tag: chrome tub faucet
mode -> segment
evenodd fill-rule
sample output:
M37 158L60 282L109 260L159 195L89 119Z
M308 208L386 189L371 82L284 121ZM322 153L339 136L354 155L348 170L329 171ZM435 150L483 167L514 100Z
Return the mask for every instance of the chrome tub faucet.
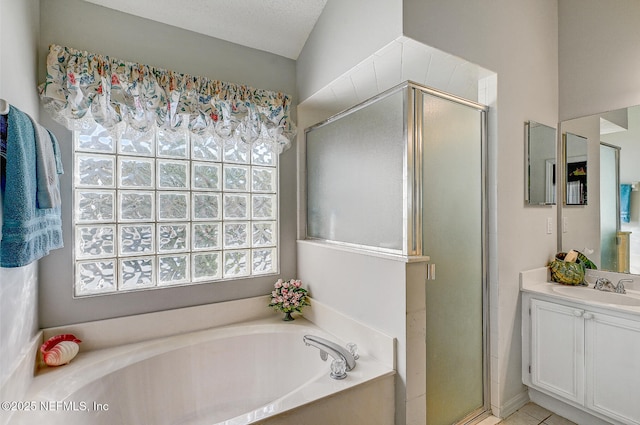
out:
M356 356L349 350L335 343L320 337L312 335L305 335L303 338L304 345L316 347L320 350L320 356L323 361L326 361L329 355L334 359L331 366L332 371L330 375L333 379L345 379L347 371L351 371L356 365Z

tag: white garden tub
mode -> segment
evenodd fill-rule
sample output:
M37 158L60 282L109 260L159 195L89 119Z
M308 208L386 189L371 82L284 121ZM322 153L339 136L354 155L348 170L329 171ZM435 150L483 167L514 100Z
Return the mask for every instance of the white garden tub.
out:
M358 420L363 419L358 412L368 410L372 414L366 423L388 424L393 422L393 371L365 354L344 381L329 378L329 362L321 361L318 349L304 345L302 338L304 334L313 334L344 344L303 319L290 323L268 319L263 321L207 330L116 347L80 353L69 365L40 371L21 405L16 405L10 424L21 425L43 424L86 425L197 425L266 423L291 423L292 417L305 418L302 423L325 423L332 414L338 415L331 423L340 423L342 417L348 418L343 423L353 422L346 408L350 407ZM363 390L362 406L358 407L357 388ZM307 404L308 413L299 409ZM278 422L278 415L284 413L283 419ZM320 414L317 409L328 410ZM346 410L339 415L336 410Z

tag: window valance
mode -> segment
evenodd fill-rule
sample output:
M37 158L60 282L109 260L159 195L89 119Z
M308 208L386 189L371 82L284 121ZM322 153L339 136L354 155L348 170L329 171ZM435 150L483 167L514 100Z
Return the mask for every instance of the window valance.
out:
M187 128L198 135L209 131L224 139L236 137L247 143L260 139L270 140L276 152L281 152L290 146L290 141L295 135L296 130L290 116L291 99L286 94L184 74L56 45L51 45L47 59L47 77L45 82L39 86L40 97L46 110L58 121L70 129L78 128L87 114L113 134L117 135L124 131L146 132L155 125L165 129Z

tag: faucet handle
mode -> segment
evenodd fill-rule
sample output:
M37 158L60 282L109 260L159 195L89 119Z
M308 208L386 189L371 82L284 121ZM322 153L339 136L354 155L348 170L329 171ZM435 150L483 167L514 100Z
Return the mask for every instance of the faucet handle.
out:
M330 377L336 379L343 379L347 376L346 371L346 362L343 358L339 358L333 360L331 364L331 370Z
M606 278L602 277L597 279L594 285L594 289L600 290L604 288L606 284L611 284L611 282Z
M346 347L349 352L356 360L359 359L358 348L357 344L353 343L354 342L350 342L346 344Z

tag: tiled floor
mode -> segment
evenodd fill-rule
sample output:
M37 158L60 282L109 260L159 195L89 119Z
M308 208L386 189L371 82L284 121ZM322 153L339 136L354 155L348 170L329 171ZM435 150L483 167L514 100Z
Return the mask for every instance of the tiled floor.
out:
M557 415L531 402L529 402L513 414L500 422L501 425L538 425L542 424L547 425L576 425L575 423Z

